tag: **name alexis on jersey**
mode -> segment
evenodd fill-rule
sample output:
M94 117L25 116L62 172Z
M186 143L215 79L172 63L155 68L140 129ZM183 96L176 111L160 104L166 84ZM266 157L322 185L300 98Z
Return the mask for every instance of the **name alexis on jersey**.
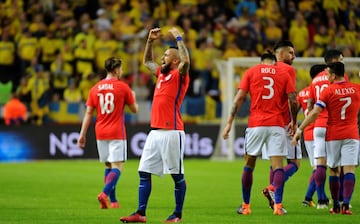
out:
M108 89L112 90L115 88L113 88L113 84L105 83L106 84L102 84L98 86L98 91L105 90L110 90Z
M351 94L355 94L355 90L352 86L351 88L343 88L335 89L335 95L344 95Z

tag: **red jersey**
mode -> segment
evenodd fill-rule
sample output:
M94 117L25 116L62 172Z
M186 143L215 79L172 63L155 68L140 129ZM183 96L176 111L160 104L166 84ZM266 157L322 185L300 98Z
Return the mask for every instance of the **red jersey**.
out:
M96 108L97 113L97 117L95 127L96 139L99 140L114 140L112 139L126 140L126 132L124 118L124 109L125 105L130 105L135 103L134 96L129 86L122 81L115 78L111 78L109 79L104 79L100 81L94 86L90 89L89 96L87 100L86 105Z
M326 71L323 71L319 73L314 77L310 86L310 99L314 100L313 101L313 102L317 102L319 99L321 93L324 89L328 87L330 83L329 82L327 76ZM327 127L327 125L328 113L326 108L324 108L324 109L319 115L315 122L315 127Z
M328 111L328 125L326 133L326 141L332 140L355 139L359 139L358 124L358 114L360 107L360 90L359 85L347 81L344 81L331 84L325 89L321 92L319 101L315 104L323 108L327 107Z
M285 126L283 114L284 109L283 106L286 102L288 106L288 94L296 91L293 81L286 71L275 65L268 65L260 64L250 68L246 71L243 78L239 84L238 88L250 93L251 100L249 121L248 122L248 127L265 126L279 126L283 127Z
M280 61L276 63L276 67L277 66L286 71L291 78L292 83L293 81L293 85L296 89L296 72L293 66L290 65ZM289 124L290 123L292 119L288 102L285 102L283 105L283 116L285 120L285 125Z
M321 93L324 89L328 87L330 83L329 82L328 80L326 71L324 70L316 75L313 79L311 84L310 95L310 99L313 99L313 102L317 102L319 99ZM319 115L315 122L315 127L327 127L327 125L328 113L326 108L324 108L322 112ZM344 76L346 80L348 80L348 76L345 74Z
M310 97L310 86L309 86L307 87L306 87L300 91L299 92L297 96L297 100L302 109L305 116L305 117L308 115L307 102ZM304 129L304 140L307 141L312 141L314 140L313 136L314 122L310 124Z
M171 70L168 75L162 74L161 71L161 66L159 66L156 73L157 79L153 98L151 116L151 128L157 128L175 130L184 130L184 126L180 112L180 108L184 98L189 85L190 79L188 74L181 76L178 69Z

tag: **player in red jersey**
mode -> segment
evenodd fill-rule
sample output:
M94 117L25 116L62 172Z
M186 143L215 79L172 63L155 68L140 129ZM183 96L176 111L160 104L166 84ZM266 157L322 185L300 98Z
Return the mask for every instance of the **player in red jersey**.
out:
M310 164L313 169L312 175L311 175L305 197L302 203L304 207L314 207L316 206L312 199L313 195L316 191L315 176L316 167L315 163L314 154L314 137L313 135L314 123L312 123L305 128L303 133L304 147L307 152ZM298 92L297 99L299 104L306 118L309 112L308 109L308 100L310 97L310 85ZM326 68L326 64L321 64L317 65L313 65L310 69L310 75L312 79L320 72Z
M329 202L328 198L325 193L326 171L326 163L325 140L326 130L328 117L328 113L326 108L323 109L316 120L314 124L314 157L316 161L315 181L317 194L318 198L318 203L317 208L322 209L327 208ZM324 69L323 71L321 71L314 77L310 86L310 96L308 102L308 110L311 111L315 103L319 98L322 91L329 86L330 83L327 77L327 73ZM343 62L343 56L341 51L335 49L331 49L325 53L324 58L326 64L333 62Z
M171 174L175 187L174 192L176 205L174 211L164 222L182 222L182 213L186 190L186 184L184 176L184 166L183 162L185 141L185 136L184 127L180 112L180 108L189 85L189 75L190 59L189 54L179 30L174 27L169 30L170 37L176 40L177 48L171 47L165 51L161 59L162 65L158 65L153 57L152 48L154 41L160 38L161 28L155 28L150 30L145 48L144 57L144 64L157 78L152 104L151 117L151 130L146 140L138 168L140 179L137 211L129 216L121 217L119 221L126 222L146 222L146 212L148 201L151 191L151 180L152 174L162 176L165 174Z
M122 171L124 162L127 160L127 149L126 132L124 118L124 108L127 104L132 112L136 113L138 109L134 94L126 83L120 80L122 73L122 67L121 60L117 58L111 57L105 61L105 68L107 72L106 78L100 81L91 88L86 104L87 105L81 128L78 145L84 149L86 142L86 134L90 125L95 109L97 116L95 126L95 130L98 152L100 162L105 162L105 185L102 192L97 196L102 209L108 208L108 197L110 197L110 206L117 209L119 206L115 193L116 185Z
M284 176L285 182L294 174L296 173L299 167L302 156L301 148L298 144L296 147L291 146L291 135L293 134L289 128L289 126L292 122L291 112L289 110L289 106L286 101L283 105L283 117L285 124L284 126L288 132L288 136L286 138L286 149L288 153L287 157L287 164L284 168ZM288 75L290 75L293 85L296 86L296 74L295 70L293 66L291 66L295 58L295 51L293 43L287 40L281 40L275 45L274 50L277 61L276 65L287 72ZM273 208L274 199L273 196L273 169L274 168L270 167L269 179L270 185L264 188L262 192L269 201L270 207ZM262 156L266 159L266 154Z
M352 214L349 205L354 188L355 182L355 168L358 164L359 143L358 122L358 114L360 107L360 90L359 85L347 81L344 77L344 64L341 62L328 63L328 68L326 69L328 81L330 82L330 85L322 91L313 109L305 119L294 136L292 142L294 146L299 139L301 134L305 127L316 120L325 107L327 108L328 116L326 135L326 145L327 165L330 169L329 184L330 182L330 190L333 201L333 208L330 209L330 213L340 213L349 215ZM344 192L344 200L340 211L339 195L340 191L340 167L343 167L344 175L344 180L343 184Z
M253 171L255 167L257 156L262 155L262 148L266 148L266 154L270 159L274 172L273 177L275 201L273 215L283 215L284 211L282 207L282 198L284 183L284 177L283 160L287 154L286 145L286 132L284 128L285 124L283 117L283 105L290 103L292 118L292 129L296 128L296 117L298 109L296 98L296 90L292 79L285 70L278 66L274 65L276 59L273 54L269 53L262 55L261 64L254 66L246 71L238 87L238 91L235 97L233 106L226 126L223 132L223 138L227 139L234 119L248 92L251 98L250 114L245 136L246 141L245 146L245 164L242 176L242 187L243 203L237 211L240 214L246 215L251 214L250 203L250 195L253 178Z

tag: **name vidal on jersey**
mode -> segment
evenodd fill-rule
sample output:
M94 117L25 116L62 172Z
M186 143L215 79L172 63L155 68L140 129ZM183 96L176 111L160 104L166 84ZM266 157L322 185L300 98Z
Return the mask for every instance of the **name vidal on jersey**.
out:
M355 93L355 89L351 87L352 88L347 88L335 89L335 95L340 95L353 94Z
M328 80L327 76L323 75L322 76L316 77L313 79L312 83L314 83L322 81L327 81Z
M98 86L98 91L111 89L111 90L115 89L113 88L113 84L112 84L104 83L106 84L102 84Z

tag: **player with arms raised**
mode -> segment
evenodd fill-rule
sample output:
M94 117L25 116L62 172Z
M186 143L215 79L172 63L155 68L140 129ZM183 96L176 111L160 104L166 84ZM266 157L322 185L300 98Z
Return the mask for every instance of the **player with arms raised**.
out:
M189 76L190 58L182 36L178 29L174 27L169 30L169 36L176 41L178 47L171 47L165 51L161 59L163 65L158 65L153 57L152 47L155 40L160 38L161 28L155 28L150 30L145 48L144 57L144 63L147 67L157 78L153 99L150 124L151 130L146 140L138 168L140 180L139 186L138 205L137 211L128 216L119 218L123 222L146 222L146 210L152 187L152 174L162 176L165 174L170 174L174 182L175 208L173 212L164 222L182 222L182 213L186 190L186 183L184 175L184 165L183 161L185 146L185 137L184 126L180 112L180 108L186 93L190 80Z

